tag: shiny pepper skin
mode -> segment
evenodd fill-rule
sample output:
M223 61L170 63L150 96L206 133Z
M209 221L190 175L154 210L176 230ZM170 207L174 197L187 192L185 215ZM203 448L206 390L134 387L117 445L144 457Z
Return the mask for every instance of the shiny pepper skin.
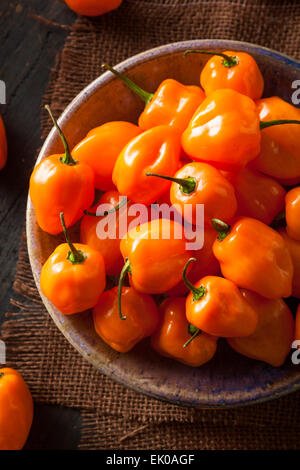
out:
M196 86L186 86L173 79L165 79L160 85L150 101L146 106L139 118L139 127L146 130L159 125L167 125L172 126L180 132L184 131L188 125L191 118L198 107L204 99L205 95L201 88Z
M295 240L288 235L285 229L281 229L278 231L283 238L289 251L293 263L294 271L292 287L292 296L300 298L300 241Z
M194 292L190 292L186 300L186 315L188 322L209 334L222 337L232 337L247 336L255 331L258 319L256 313L252 308L243 298L239 291L238 287L230 280L215 276L206 276L193 285L201 293L201 297L197 301Z
M0 450L21 450L25 444L30 430L33 418L33 402L31 394L25 382L20 374L15 370L8 368L2 368L0 371Z
M260 153L260 141L259 118L256 105L252 99L233 90L227 89L222 90L216 90L207 97L198 108L182 136L182 146L187 155L197 161L206 161L221 169L228 170L243 168Z
M260 152L256 159L252 162L253 167L265 174L272 176L274 178L279 179L282 184L287 184L300 182L300 150L299 146L300 136L300 126L297 124L286 124L267 128L261 131L261 147ZM257 105L260 121L269 121L279 119L287 119L300 120L300 110L288 103L278 97L270 97L258 101Z
M300 241L300 187L296 187L288 192L286 196L285 203L286 222L287 226L287 232L290 237L296 240Z
M160 322L159 326L151 337L151 344L153 349L157 351L160 355L176 359L178 361L193 367L198 367L209 361L215 354L217 347L217 337L209 335L203 332L199 334L184 348L184 344L192 337L188 330L189 325L186 318L185 307L186 298L182 297L174 297L169 299L165 299L160 306L159 310L160 314Z
M290 296L292 291L293 267L292 260L288 248L280 234L268 226L255 219L244 217L240 217L234 223L226 236L221 240L218 239L214 242L213 249L214 254L220 263L222 273L225 278L229 279L239 286L253 291L269 299L273 299Z
M98 335L110 346L117 351L122 352L127 352L133 348L137 343L154 332L158 326L159 320L158 310L154 301L151 296L137 292L133 287L122 287L122 310L127 319L124 320L120 319L118 311L118 287L112 289L104 292L101 296L98 303L93 310L93 317L95 329Z
M182 226L178 222L173 222L167 219L157 219L144 224L140 225L138 229L131 229L121 241L120 247L124 260L128 260L130 267L130 281L133 287L140 292L151 294L163 293L175 286L181 279L183 269L190 255L186 250L186 241L182 234L183 230ZM181 237L176 239L177 234Z
M178 168L181 150L180 141L180 136L176 130L168 126L158 126L144 132L129 142L120 154L116 162L113 172L113 181L121 195L126 195L133 202L149 205L157 200L170 186L170 182L152 178L146 176L147 171L166 175L175 173Z
M94 171L96 188L104 191L114 189L115 187L112 181L112 174L115 163L120 153L128 142L137 136L142 132L139 127L131 123L123 121L113 121L104 124L90 131L82 141L76 145L72 152L73 158L80 162L88 164Z
M228 66L224 65L225 63L224 58L216 55L209 59L203 68L200 77L200 83L206 94L208 96L216 90L228 88L247 96L254 100L258 99L262 96L264 85L263 77L254 58L250 55L244 52L226 51L223 53L234 59L233 61L236 65Z
M256 312L258 316L258 323L254 332L246 338L231 338L227 340L231 347L240 354L265 362L275 367L281 366L285 361L290 351L294 336L294 320L292 314L286 304L282 299L276 299L270 300L248 290L242 289L241 293L243 297Z
M7 142L5 129L3 121L0 115L0 170L5 166L7 158Z
M284 207L285 201L285 196L286 192L282 185L272 178L248 167L236 172L224 172L223 174L233 186L237 201L237 216L245 216L257 219L269 225L277 215L281 212Z
M68 7L80 15L95 17L93 16L99 16L113 10L117 8L122 4L122 0L64 0Z
M105 287L105 266L103 257L101 253L83 244L74 244L75 249L83 253L85 258L82 262L74 263L69 260L70 246L66 243L57 246L57 247L44 264L41 272L40 285L43 293L54 305L61 313L68 315L81 312L91 308L95 306Z

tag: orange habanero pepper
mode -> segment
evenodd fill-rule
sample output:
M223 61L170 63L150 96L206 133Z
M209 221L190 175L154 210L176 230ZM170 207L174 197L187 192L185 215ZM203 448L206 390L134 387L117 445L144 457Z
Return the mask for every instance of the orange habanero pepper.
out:
M285 213L287 228L287 232L290 237L296 240L300 241L300 186L289 191L286 196L285 201Z
M237 286L230 280L215 276L206 276L201 279L194 285L190 283L186 276L186 270L191 261L195 261L195 258L191 258L186 265L183 272L183 279L187 286L191 291L186 299L186 315L188 322L203 331L214 336L227 337L232 337L247 336L254 332L258 321L257 314L247 302L243 298Z
M68 315L81 312L95 306L105 287L105 268L104 259L101 253L83 244L72 244L67 233L63 216L61 212L60 217L67 243L58 245L42 267L40 282L41 289L43 293L54 305L62 313Z
M204 93L199 86L190 86L184 85L173 79L167 79L162 82L154 94L149 93L142 89L128 78L107 64L103 64L105 68L113 73L119 78L135 93L145 102L146 106L139 118L138 124L141 129L146 130L159 125L168 125L174 127L180 132L184 131L197 108L201 104L205 97Z
M31 200L34 207L37 221L39 226L45 231L51 234L56 235L62 231L59 214L64 211L67 228L72 225L83 216L83 211L91 205L94 199L94 175L92 169L84 163L77 162L72 157L68 145L62 132L54 118L48 106L47 109L59 133L65 148L65 155L58 154L49 156L40 162L34 169L30 179L30 184L29 191Z
M133 348L137 343L154 332L158 326L159 318L158 310L154 301L150 295L140 293L132 287L122 287L122 309L125 316L120 318L118 307L118 286L112 289L104 292L101 296L98 303L93 310L93 317L95 329L98 335L115 350L121 352L127 352Z
M192 224L196 225L196 213L198 204L204 204L204 216L206 224L210 223L211 219L220 217L229 222L235 214L237 207L237 203L233 186L217 169L206 163L192 162L187 164L177 171L173 177L160 175L153 173L147 173L148 176L153 176L172 181L170 192L170 200L173 205L177 204L183 210L184 218ZM191 210L184 210L186 204L191 204Z
M5 166L7 159L7 142L5 129L3 121L0 115L0 170Z
M159 173L165 175L170 173L174 174L178 168L180 153L180 136L176 130L169 126L157 126L144 132L129 142L124 148L117 159L113 172L113 181L120 193L127 196L133 202L149 205L157 200L171 185L168 181L161 182L160 180L153 181L153 179L148 178L146 174L149 172Z
M17 371L10 368L2 368L0 371L0 450L21 450L25 444L30 431L33 418L33 402L31 394L27 385L20 374Z
M291 257L287 246L281 235L271 228L258 220L246 217L240 217L233 223L232 227L215 218L212 222L214 228L218 231L219 235L213 246L213 250L215 257L219 260L223 276L232 281L239 286L253 291L269 299L273 299L290 296L292 291L293 265Z
M257 64L253 57L247 53L242 52L230 51L220 52L196 50L186 50L185 56L190 53L198 53L212 55L203 68L200 75L200 83L207 96L216 90L221 89L232 89L253 99L254 100L259 99L262 95L264 87L264 80Z
M131 123L123 121L112 121L104 124L90 131L87 135L72 151L72 155L74 159L87 164L93 169L95 177L95 187L104 191L114 189L114 185L112 181L112 174L114 166L118 156L127 143L142 132L140 128Z
M230 181L234 188L237 201L237 216L245 216L257 219L269 225L273 220L281 211L284 207L285 196L286 192L284 188L276 180L253 169L246 167L239 171L235 172L223 172L224 176Z
M295 297L300 298L300 241L295 240L288 235L285 229L279 229L278 231L283 238L289 251L293 263L294 271L292 286L292 293L291 295Z
M163 356L173 358L180 362L194 367L198 367L209 361L215 354L217 347L217 342L218 338L204 333L200 333L198 329L195 335L195 328L189 324L186 318L185 307L186 299L183 297L174 297L169 299L165 299L160 306L160 324L158 328L151 337L151 345L153 349Z
M281 366L285 361L290 351L294 335L294 320L291 312L285 303L282 299L277 299L269 300L253 292L242 289L241 294L247 302L256 312L258 316L258 323L254 332L247 337L239 338L231 338L227 340L231 347L239 353L248 357L265 362L275 367Z
M68 7L80 15L95 17L93 16L99 16L113 10L117 8L122 4L122 0L64 0Z

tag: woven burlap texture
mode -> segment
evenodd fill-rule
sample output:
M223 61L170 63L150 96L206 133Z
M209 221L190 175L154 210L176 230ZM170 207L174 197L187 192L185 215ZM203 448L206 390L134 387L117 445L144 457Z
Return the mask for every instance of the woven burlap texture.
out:
M36 401L80 408L83 416L81 449L300 449L300 394L295 394L266 404L231 410L195 410L165 403L140 395L117 384L97 371L79 356L57 329L45 310L33 281L24 238L22 242L15 283L16 297L12 302L16 310L7 314L7 320L2 330L2 336L7 345L9 364L17 368L25 377ZM270 47L299 58L300 54L300 3L296 1L195 1L169 0L161 1L139 0L125 0L123 5L116 11L95 20L81 18L75 23L62 52L58 55L44 102L48 101L56 115L61 113L67 104L89 83L99 75L103 61L114 64L146 49L171 42L199 38L220 38L247 41ZM42 113L43 138L47 135L50 127L49 117ZM275 36L274 31L281 32Z

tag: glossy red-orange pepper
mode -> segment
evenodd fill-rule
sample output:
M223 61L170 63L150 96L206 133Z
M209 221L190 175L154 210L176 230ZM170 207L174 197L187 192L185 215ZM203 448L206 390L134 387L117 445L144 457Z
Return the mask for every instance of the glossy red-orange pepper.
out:
M198 332L198 334L190 341L194 333L194 329L188 322L186 318L185 306L186 300L184 297L174 297L169 299L165 299L160 306L160 322L159 326L151 337L151 345L160 355L176 359L178 361L193 367L198 367L209 361L215 354L217 347L217 337Z
M125 195L133 202L140 203L148 205L156 201L170 186L171 182L147 177L148 172L158 173L164 175L174 174L178 168L180 153L180 136L176 130L169 126L157 126L144 132L129 142L121 152L115 164L113 172L113 181L117 188L120 194Z
M232 281L239 286L253 291L269 299L273 299L290 296L292 291L293 265L289 251L282 236L273 229L256 219L245 217L240 217L233 223L232 227L219 221L214 221L214 226L219 233L218 237L214 243L213 248L214 254L220 263L222 273L224 277Z
M236 351L241 354L251 358L263 361L275 367L281 366L285 361L290 351L294 336L294 320L291 312L285 303L282 299L267 299L253 292L243 289L241 291L242 296L258 315L258 323L254 332L247 337L239 338L231 338L227 340L231 347Z
M72 244L66 231L63 219L63 215L61 215L61 220L67 242L56 247L43 266L41 271L40 284L43 293L54 305L62 313L68 315L81 312L95 306L105 287L106 280L104 259L101 253L83 244Z
M295 297L300 298L300 241L295 240L288 235L285 229L281 228L283 229L278 230L280 234L283 238L290 253L293 264L294 270L292 288L292 293L291 295Z
M154 94L149 93L138 86L127 77L117 71L107 64L104 64L106 68L112 72L117 76L135 93L145 102L146 106L144 110L141 114L138 121L139 127L145 130L161 125L168 125L174 127L181 133L184 131L197 108L201 104L205 97L205 95L201 88L197 86L190 86L184 85L173 79L167 79L162 82Z
M92 169L84 163L76 162L72 157L67 143L60 129L51 114L51 117L61 136L65 149L65 154L58 154L52 155L44 159L35 167L31 176L29 189L30 197L35 209L35 213L38 225L45 231L54 235L62 231L61 221L59 216L60 212L64 212L66 225L68 227L72 225L83 216L83 211L92 205L94 198L94 175ZM51 113L50 109L46 109Z
M122 287L122 311L125 318L122 320L119 315L118 306L118 286L112 289L104 292L101 296L98 303L93 310L93 317L95 329L98 335L108 344L114 349L120 352L126 352L130 350L140 341L154 332L158 326L159 320L158 310L154 301L151 296L138 292L132 287Z
M197 219L196 214L198 205L204 204L204 215L205 223L210 225L211 218L222 218L227 221L231 220L236 213L237 203L233 186L217 169L207 163L197 162L192 162L187 164L177 171L173 177L151 173L147 173L149 177L153 176L172 181L170 192L170 199L171 203L180 207L185 219L192 224L197 224ZM191 210L185 210L189 203Z
M290 237L296 240L300 241L300 185L287 193L285 200L285 212L287 228L287 232Z
M0 450L21 450L25 444L30 430L33 418L33 403L31 394L27 385L20 374L17 371L10 368L2 368L0 371Z
M256 328L258 319L256 313L243 298L239 291L238 287L231 281L217 276L206 276L199 280L194 285L190 283L186 277L186 270L189 262L195 259L191 258L185 267L183 276L185 281L191 292L189 294L186 300L186 315L188 322L203 331L209 334L222 337L230 337L247 336L252 333Z
M300 135L300 126L297 124L287 124L264 129L261 133L261 148L258 157L253 161L252 165L258 170L280 180L284 184L295 184L300 182L300 151L299 147ZM295 107L278 97L271 97L257 101L257 105L260 121L269 121L281 119L300 120L300 109Z
M122 274L124 276L127 271L130 273L130 281L133 287L140 292L153 294L162 293L173 287L180 281L185 264L190 256L186 249L186 242L183 232L183 228L179 223L171 221L167 219L157 219L141 225L136 229L131 229L121 241L120 247L125 263Z
M122 4L122 0L64 0L67 5L74 11L78 14L81 15L94 17L95 16L99 16L113 10L117 8Z
M1 115L0 117L0 170L5 166L7 159L7 142L5 129L3 121Z
M76 145L72 151L72 155L74 159L87 164L93 169L95 177L95 187L103 191L114 189L114 185L112 181L112 174L114 166L118 156L127 143L142 132L139 127L131 123L123 121L113 121L104 124L90 131L84 139Z
M221 89L232 89L253 99L259 99L262 95L264 87L264 80L257 64L253 57L247 53L234 51L217 52L213 51L188 50L185 54L190 53L198 53L212 55L203 68L200 75L200 83L207 96L216 90Z
M224 176L230 181L234 188L237 201L237 216L245 216L257 219L269 225L277 215L281 212L284 207L285 196L286 192L282 185L272 178L248 167L236 172L223 172Z

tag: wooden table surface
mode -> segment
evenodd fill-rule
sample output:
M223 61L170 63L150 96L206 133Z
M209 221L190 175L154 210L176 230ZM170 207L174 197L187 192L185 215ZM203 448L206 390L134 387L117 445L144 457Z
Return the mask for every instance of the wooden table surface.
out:
M9 301L13 293L12 289L21 235L24 229L26 200L30 173L36 158L36 153L41 144L40 115L41 100L47 85L56 54L63 46L67 33L64 29L47 26L30 18L29 14L33 13L58 23L71 25L77 16L58 0L1 0L0 11L0 80L5 81L7 94L6 105L0 105L0 113L3 117L7 131L9 153L7 166L0 173L0 324L4 319L4 315L10 308ZM78 411L47 405L36 405L34 423L26 449L76 449L80 436L80 415Z

